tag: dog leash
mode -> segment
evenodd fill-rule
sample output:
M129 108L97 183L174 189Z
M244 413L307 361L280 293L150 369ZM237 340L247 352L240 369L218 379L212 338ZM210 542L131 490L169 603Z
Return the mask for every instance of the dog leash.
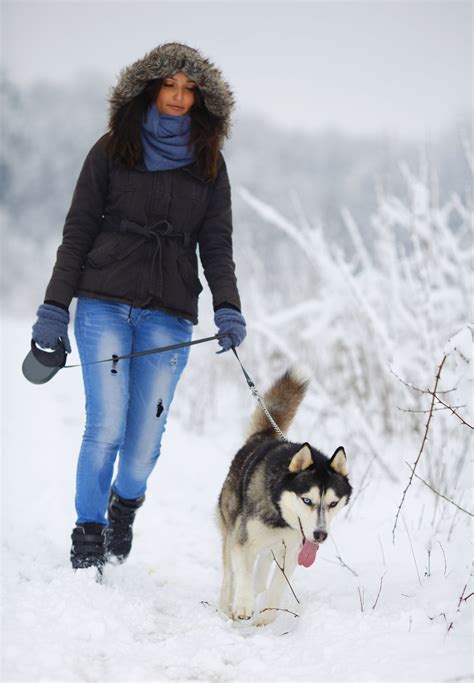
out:
M174 350L223 338L230 335L224 334L218 334L213 336L166 346L154 348L139 352L119 356L114 353L111 358L103 359L80 364L66 365L63 369L78 367L82 366L107 362L112 362L111 374L117 374L116 366L120 360L128 359ZM283 442L289 442L279 427L270 413L257 389L255 384L243 365L234 346L231 346L232 350L241 368L252 395L256 398L268 420L279 437Z
M281 440L288 443L288 440L279 427L273 418L266 406L253 381L244 367L240 359L234 346L231 346L232 350L239 363L247 383L251 391L252 395L256 398L268 420Z
M166 346L154 348L139 352L119 356L113 353L112 357L90 362L70 365L66 365L63 369L78 367L88 365L108 362L112 362L111 374L117 374L116 365L120 360L127 359L174 350L219 339L229 335L223 334L218 334L213 336Z

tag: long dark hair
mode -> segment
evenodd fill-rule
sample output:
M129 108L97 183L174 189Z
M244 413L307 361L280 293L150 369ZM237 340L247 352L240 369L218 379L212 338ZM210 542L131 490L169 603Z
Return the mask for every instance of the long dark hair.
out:
M138 163L143 161L143 149L140 134L140 126L144 116L151 102L155 101L164 80L160 78L149 81L142 92L118 109L111 118L106 149L107 153L125 163L128 168L132 168ZM198 171L206 177L215 178L217 174L217 164L219 151L223 140L223 120L211 114L206 108L200 90L195 88L195 101L190 111L191 119L191 142L194 146Z

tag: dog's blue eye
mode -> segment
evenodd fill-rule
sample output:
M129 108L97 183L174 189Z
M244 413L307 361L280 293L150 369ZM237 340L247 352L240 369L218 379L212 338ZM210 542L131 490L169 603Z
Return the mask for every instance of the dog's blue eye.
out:
M302 498L302 500L304 503L304 504L308 505L312 505L312 503L311 499L307 498Z
M329 504L329 508L333 508L337 505L339 501L334 501Z

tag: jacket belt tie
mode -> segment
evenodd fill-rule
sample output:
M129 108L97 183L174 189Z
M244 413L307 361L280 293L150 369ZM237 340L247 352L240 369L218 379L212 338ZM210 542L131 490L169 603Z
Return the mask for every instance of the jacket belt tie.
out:
M133 233L141 235L148 239L154 240L155 246L153 253L152 260L148 291L153 295L162 298L163 286L162 251L162 238L171 239L178 238L183 240L184 247L188 247L191 241L190 235L187 233L174 231L172 224L167 219L161 219L150 224L142 225L128 219L122 219L119 228L119 232L126 233Z

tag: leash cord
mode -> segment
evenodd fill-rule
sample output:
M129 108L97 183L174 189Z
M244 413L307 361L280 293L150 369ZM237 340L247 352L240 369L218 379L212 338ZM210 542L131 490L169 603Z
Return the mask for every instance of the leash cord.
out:
M240 365L243 372L245 378L253 396L256 398L259 403L261 408L266 416L268 420L281 440L288 443L288 440L273 418L266 406L253 381L245 369L240 359L234 346L232 346L232 350Z
M93 361L86 363L70 365L66 365L63 369L78 367L82 367L82 366L107 362L112 362L114 370L119 360L127 359L173 350L210 341L217 340L226 336L225 334L219 334L214 336L186 342L179 343L167 346L155 348L120 356L113 354L112 357L96 361Z
M229 335L226 334L218 334L213 336L166 346L146 350L120 356L113 354L111 358L103 359L86 363L69 365L64 366L63 369L79 367L107 362L112 362L112 373L117 374L116 365L121 360L144 356L156 353L160 353L220 339ZM245 378L253 396L255 397L271 425L282 441L289 442L273 418L265 404L253 381L243 365L234 346L231 346L232 350L236 358L239 363Z

